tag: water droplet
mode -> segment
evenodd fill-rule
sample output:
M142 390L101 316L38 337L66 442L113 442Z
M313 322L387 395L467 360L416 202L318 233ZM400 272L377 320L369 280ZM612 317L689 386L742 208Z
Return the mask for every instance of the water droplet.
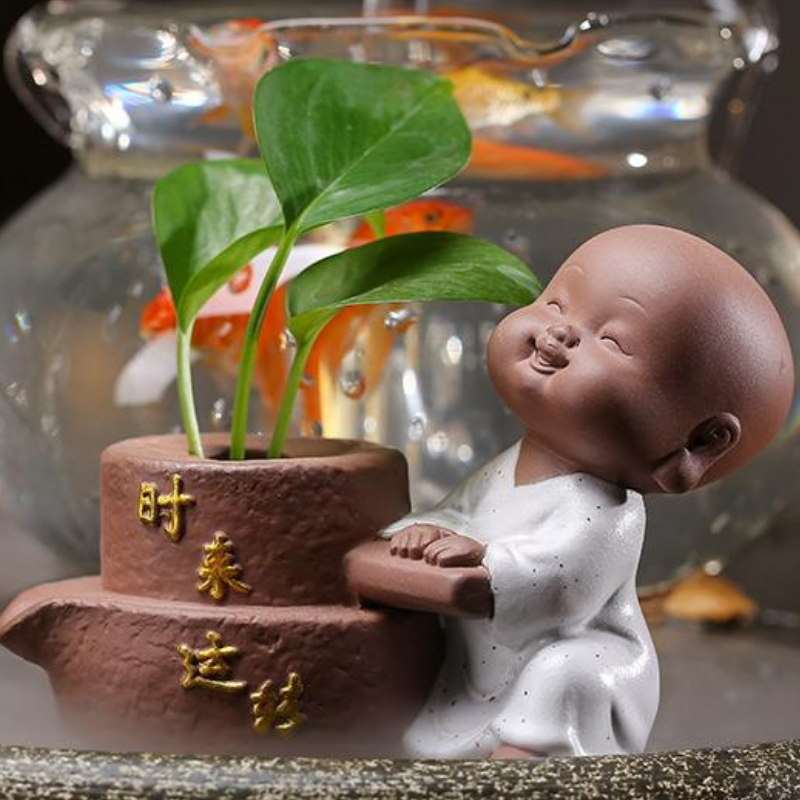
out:
M362 427L363 427L364 434L369 435L376 433L378 426L377 421L373 416L368 416L364 418Z
M303 373L301 377L301 387L306 388L312 388L316 382L313 376L307 373Z
M144 286L143 282L139 281L133 281L128 288L128 296L132 298L138 298L142 296L144 290Z
M628 61L641 61L651 58L656 52L655 44L651 40L640 37L616 37L599 43L596 50L606 58Z
M740 57L733 58L732 64L733 68L738 71L743 71L746 66L746 62L744 58Z
M344 371L339 379L339 386L346 397L356 400L364 396L366 389L366 381L363 373L357 369Z
M157 102L162 103L169 103L173 96L173 88L170 82L166 79L157 75L150 79L148 86L151 97Z
M410 442L419 442L422 438L427 424L427 420L423 414L416 414L410 418L408 429L408 438Z
M407 307L407 308L389 311L384 318L384 324L387 329L392 330L399 334L404 333L417 322L417 315L412 309Z
M323 427L321 421L313 421L311 424L311 430L313 435L319 437L323 436Z

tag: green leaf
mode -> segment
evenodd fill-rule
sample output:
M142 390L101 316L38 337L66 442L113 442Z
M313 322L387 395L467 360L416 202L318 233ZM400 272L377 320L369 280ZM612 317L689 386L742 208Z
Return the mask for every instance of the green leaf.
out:
M253 257L279 239L283 228L280 206L262 163L256 160L236 160L195 162L178 168L157 182L154 190L152 207L154 228L181 329L187 331L201 308L216 291Z
M388 66L324 60L293 60L265 74L256 88L254 107L255 125L261 153L281 204L287 227L296 225L300 232L322 224L403 203L455 176L469 161L471 144L469 129L452 95L452 84L430 73Z
M313 265L294 279L288 292L289 328L300 343L316 334L339 308L350 305L419 301L486 301L512 305L523 305L532 302L541 290L541 285L525 264L506 250L489 242L461 234L442 232L430 232L393 236L336 254Z

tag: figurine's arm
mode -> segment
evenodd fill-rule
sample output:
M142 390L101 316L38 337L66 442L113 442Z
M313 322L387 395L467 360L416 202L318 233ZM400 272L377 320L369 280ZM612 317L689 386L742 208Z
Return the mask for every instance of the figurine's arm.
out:
M492 599L487 571L480 565L484 547L470 538L466 541L480 548L480 554L469 556L463 553L448 560L451 565L446 568L425 561L425 554L444 540L454 545L465 540L470 530L471 518L475 502L476 486L474 475L459 486L434 509L420 514L409 515L383 530L379 536L390 541L378 541L359 546L348 554L346 565L350 584L362 598L402 608L451 615L486 617L492 614Z
M489 617L492 613L492 597L488 573L483 566L443 567L427 563L421 559L404 558L390 555L391 542L378 540L355 547L348 555L345 562L349 583L360 597L391 606L448 615L475 617Z

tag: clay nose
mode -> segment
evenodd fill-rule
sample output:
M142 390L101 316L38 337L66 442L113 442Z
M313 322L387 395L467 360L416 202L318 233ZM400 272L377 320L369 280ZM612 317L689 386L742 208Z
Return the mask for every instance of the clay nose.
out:
M536 338L535 345L538 359L550 367L557 368L562 368L570 364L569 351L580 343L580 337L576 329L568 324L557 324L546 327Z
M564 323L547 326L545 330L545 334L551 341L554 340L569 349L575 347L580 341L580 337L576 329L571 325Z

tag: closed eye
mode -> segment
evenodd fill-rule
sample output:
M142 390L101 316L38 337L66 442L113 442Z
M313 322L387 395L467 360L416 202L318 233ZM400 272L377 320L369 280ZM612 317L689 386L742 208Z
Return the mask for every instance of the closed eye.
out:
M625 349L615 337L604 333L600 338L600 341L604 343L607 347L615 349L626 356L631 358L632 354Z
M559 313L563 314L564 312L563 306L560 301L556 300L550 300L545 304L549 307L556 309Z

